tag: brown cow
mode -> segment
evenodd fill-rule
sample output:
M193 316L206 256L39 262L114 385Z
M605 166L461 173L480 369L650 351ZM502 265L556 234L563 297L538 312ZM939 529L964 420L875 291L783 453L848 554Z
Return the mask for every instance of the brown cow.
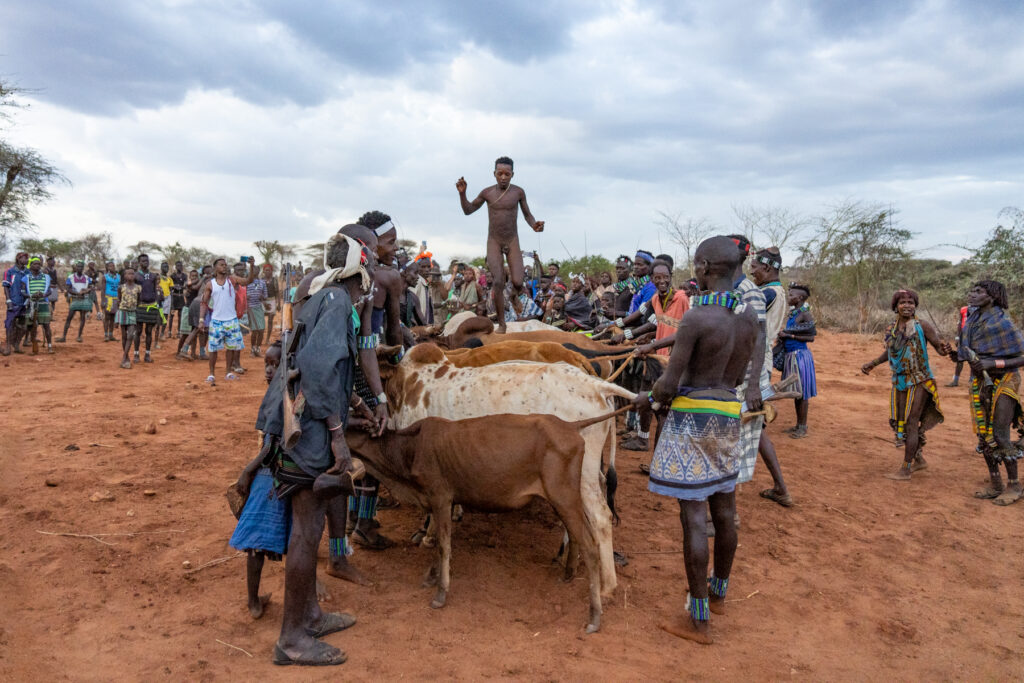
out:
M513 361L480 367L456 367L435 344L423 344L413 347L397 365L380 364L393 425L397 429L405 428L422 419L436 417L459 420L507 413L523 415L550 414L567 421L583 420L602 415L615 408L615 397L633 400L635 394L564 363L540 363ZM582 435L586 443L581 486L588 524L598 544L601 561L602 594L610 595L617 582L612 552L611 512L601 489L603 448L609 446L609 482L615 459L615 435L614 424L602 423L585 428ZM381 347L377 353L386 355L389 351Z
M581 355L558 344L550 342L537 343L512 340L471 349L465 348L444 350L445 356L457 367L481 367L501 362L517 360L547 363L565 362L591 375L597 374L591 364Z
M345 434L350 450L362 460L367 470L386 484L395 495L429 510L438 525L438 556L425 577L424 586L437 586L431 608L444 607L450 586L452 504L483 512L497 512L521 509L537 496L549 501L564 524L571 539L569 558L577 557L573 544L578 542L588 572L590 608L587 634L599 630L601 611L601 582L597 542L588 528L581 488L585 443L580 430L615 416L615 412L570 423L551 415L526 415L502 414L454 421L441 418L425 418L402 430L385 432L381 439L370 438L365 431L350 428ZM574 568L567 562L564 578L571 579Z

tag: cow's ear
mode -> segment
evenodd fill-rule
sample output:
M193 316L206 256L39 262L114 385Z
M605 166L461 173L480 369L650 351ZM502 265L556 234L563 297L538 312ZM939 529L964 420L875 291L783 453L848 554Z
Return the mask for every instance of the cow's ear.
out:
M401 351L402 347L397 345L392 346L390 345L380 344L376 350L376 355L379 361L389 361Z

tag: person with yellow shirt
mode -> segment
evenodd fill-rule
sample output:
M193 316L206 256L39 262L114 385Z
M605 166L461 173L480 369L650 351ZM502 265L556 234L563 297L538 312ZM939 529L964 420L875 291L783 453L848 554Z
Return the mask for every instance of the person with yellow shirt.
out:
M172 329L171 325L172 317L172 305L171 290L174 283L171 277L169 277L169 262L163 261L160 267L160 277L157 284L163 293L162 307L163 311L162 321L159 328L158 340L165 338L168 329ZM160 348L159 340L156 342L156 349Z

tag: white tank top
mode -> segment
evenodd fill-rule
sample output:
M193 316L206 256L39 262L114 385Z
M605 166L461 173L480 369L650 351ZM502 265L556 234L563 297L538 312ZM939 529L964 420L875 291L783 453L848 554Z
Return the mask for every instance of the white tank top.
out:
M216 279L211 280L211 289L210 306L212 320L217 320L222 322L236 319L235 303L233 293L234 285L230 283L230 277L227 277L223 285L218 284Z

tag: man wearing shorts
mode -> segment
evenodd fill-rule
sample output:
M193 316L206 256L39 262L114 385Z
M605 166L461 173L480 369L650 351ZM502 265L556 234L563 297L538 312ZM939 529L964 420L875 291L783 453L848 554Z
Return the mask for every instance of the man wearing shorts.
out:
M208 341L207 346L210 373L206 380L211 386L215 384L215 370L218 352L222 350L226 350L226 380L239 379L233 368L239 367L239 357L244 345L236 307L236 298L241 296L241 291L255 280L256 273L254 264L250 262L249 276L245 278L230 274L225 258L217 258L214 263L214 276L202 286L200 296L201 306L199 326L208 330Z

